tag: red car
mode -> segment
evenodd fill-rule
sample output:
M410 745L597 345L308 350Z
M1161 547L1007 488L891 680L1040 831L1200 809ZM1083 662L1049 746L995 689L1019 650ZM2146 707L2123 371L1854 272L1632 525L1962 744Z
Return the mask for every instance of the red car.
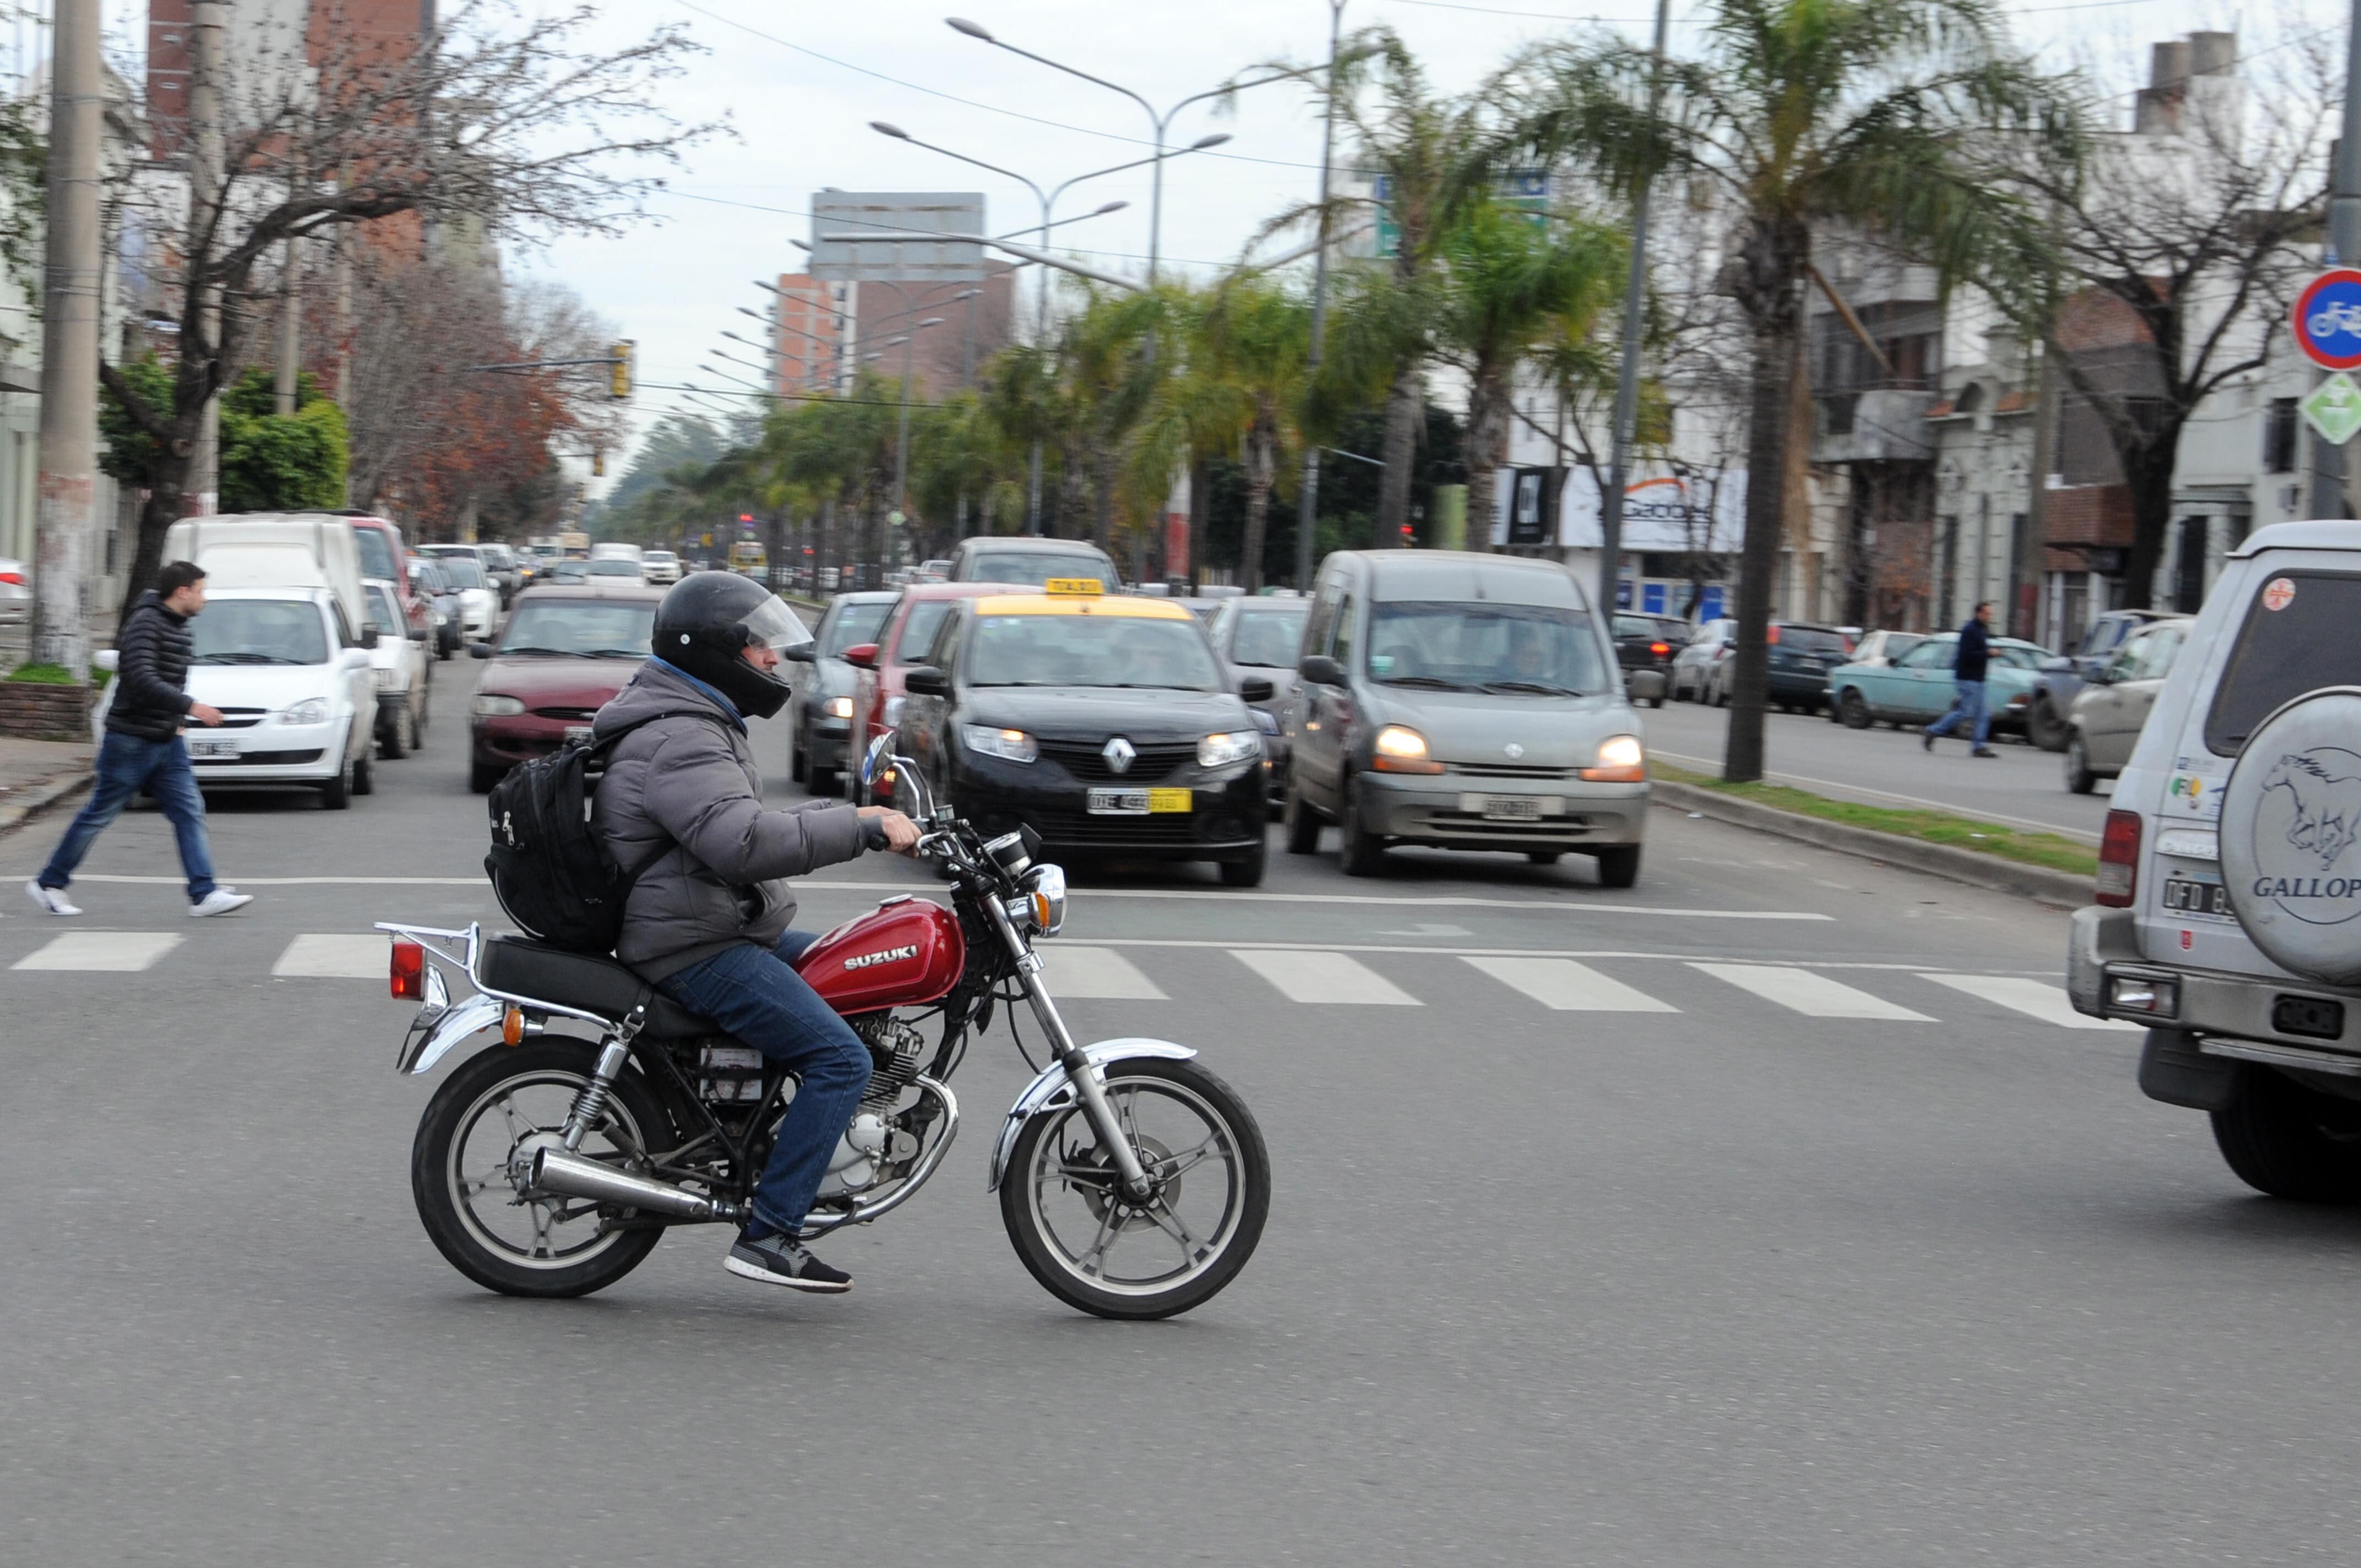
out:
M664 592L632 578L594 577L529 587L518 596L497 646L478 645L477 656L489 660L470 707L470 788L488 794L511 767L555 751L575 731L586 732L595 713L632 678L650 653L653 620Z
M875 642L847 648L844 658L858 669L845 762L856 803L872 804L858 781L860 757L873 739L888 731L898 721L907 668L926 662L926 652L956 600L1012 592L1007 584L934 582L909 586L891 609Z

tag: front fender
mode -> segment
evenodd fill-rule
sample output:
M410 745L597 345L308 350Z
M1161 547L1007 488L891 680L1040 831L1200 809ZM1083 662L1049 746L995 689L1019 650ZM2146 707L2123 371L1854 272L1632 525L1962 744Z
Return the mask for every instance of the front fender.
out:
M1026 1122L1042 1112L1062 1108L1071 1101L1071 1086L1063 1065L1053 1060L1017 1099L1011 1108L993 1150L988 1173L987 1192L998 1190L1015 1144ZM1110 1061L1135 1057L1187 1059L1198 1054L1193 1048L1168 1041L1143 1037L1123 1037L1093 1043L1081 1048L1093 1069L1102 1069Z
M480 993L456 1006L436 1020L414 1049L406 1044L397 1070L407 1075L420 1075L430 1070L456 1046L478 1032L500 1024L506 1003Z

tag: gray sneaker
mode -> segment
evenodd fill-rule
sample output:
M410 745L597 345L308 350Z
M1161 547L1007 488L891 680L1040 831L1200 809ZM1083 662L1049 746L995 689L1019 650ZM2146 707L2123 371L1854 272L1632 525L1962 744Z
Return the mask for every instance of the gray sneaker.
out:
M742 1232L725 1261L726 1269L739 1277L804 1291L820 1293L842 1293L851 1289L851 1277L814 1258L794 1237L774 1232L752 1241Z

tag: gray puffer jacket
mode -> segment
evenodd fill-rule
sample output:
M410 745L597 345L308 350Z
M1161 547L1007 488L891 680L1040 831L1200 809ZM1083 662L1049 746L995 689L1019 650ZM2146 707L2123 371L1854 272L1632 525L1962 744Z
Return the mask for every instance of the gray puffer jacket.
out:
M646 723L614 747L595 798L594 819L618 865L633 868L667 842L674 845L642 873L627 903L617 957L656 981L741 941L771 947L790 926L797 905L786 878L853 859L863 850L863 831L851 806L816 806L790 811L764 808L753 754L743 724L690 680L653 661L595 716L591 730L598 739L658 713L684 714Z

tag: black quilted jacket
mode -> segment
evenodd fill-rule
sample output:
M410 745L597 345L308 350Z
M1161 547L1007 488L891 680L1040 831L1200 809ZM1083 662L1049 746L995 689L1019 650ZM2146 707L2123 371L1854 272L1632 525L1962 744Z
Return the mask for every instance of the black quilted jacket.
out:
M117 688L106 718L106 729L153 741L170 739L182 727L192 701L184 690L192 641L186 619L168 610L152 589L138 599L118 642Z

